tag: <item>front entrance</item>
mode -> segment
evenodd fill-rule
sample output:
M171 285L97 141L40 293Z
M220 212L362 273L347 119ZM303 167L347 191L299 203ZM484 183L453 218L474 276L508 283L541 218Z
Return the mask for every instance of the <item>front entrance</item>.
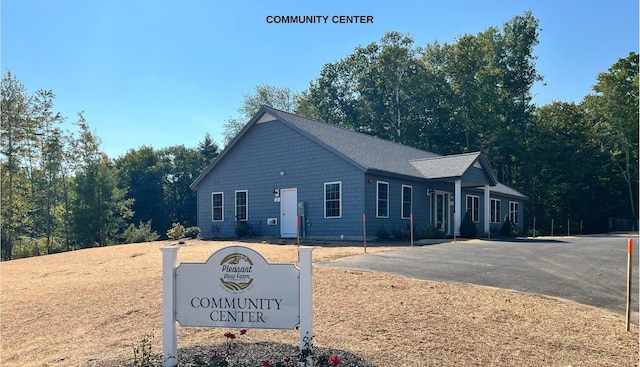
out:
M297 188L292 188L288 189L281 189L280 192L281 196L280 207L280 235L284 238L296 238L297 234Z
M450 193L437 191L432 195L432 206L431 211L432 225L437 229L442 231L448 235L451 234L449 222L450 208Z

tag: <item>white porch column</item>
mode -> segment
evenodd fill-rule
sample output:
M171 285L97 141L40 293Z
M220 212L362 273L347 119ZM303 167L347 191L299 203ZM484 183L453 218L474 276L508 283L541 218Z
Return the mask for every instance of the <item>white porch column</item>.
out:
M460 227L463 214L461 210L461 179L457 179L455 182L454 200L455 202L454 211L455 215L454 222L454 231L457 236L461 235L460 234Z
M484 233L489 233L490 231L490 189L488 184L487 184L485 185L484 186Z

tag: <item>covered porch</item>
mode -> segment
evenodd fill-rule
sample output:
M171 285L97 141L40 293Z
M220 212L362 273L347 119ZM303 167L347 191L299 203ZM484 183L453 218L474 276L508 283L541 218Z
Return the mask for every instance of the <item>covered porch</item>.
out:
M458 235L463 215L467 209L478 211L477 216L483 227L478 229L486 233L490 232L490 208L491 188L497 186L498 182L481 152L412 160L411 164L417 169L426 180L430 208L430 225L450 235ZM478 201L473 200L469 203L463 202L469 189L480 189L482 193L482 204Z

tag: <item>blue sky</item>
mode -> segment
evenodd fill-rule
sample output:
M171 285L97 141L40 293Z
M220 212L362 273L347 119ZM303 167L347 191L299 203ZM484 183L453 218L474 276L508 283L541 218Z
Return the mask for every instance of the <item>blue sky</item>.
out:
M337 61L354 51L354 47L377 41L389 30L412 34L419 46L437 41L452 43L461 35L478 33L492 26L500 27L514 16L530 9L540 22L540 43L535 50L538 71L544 75L546 85L534 87L535 103L542 105L554 100L579 102L590 92L598 74L632 51L638 52L638 0L589 1L563 0L431 0L419 1L397 0L272 0L230 0L142 1L120 0L91 1L75 0L3 0L1 4L1 65L3 74L10 69L31 93L39 89L51 89L56 95L55 108L72 123L81 110L94 132L102 141L102 149L113 159L145 144L159 148L180 144L194 148L208 131L217 142L222 143L222 125L228 117L236 116L244 94L251 93L256 85L266 83L302 91L316 78L324 64ZM374 16L371 24L280 24L268 24L265 18L278 15L357 15Z

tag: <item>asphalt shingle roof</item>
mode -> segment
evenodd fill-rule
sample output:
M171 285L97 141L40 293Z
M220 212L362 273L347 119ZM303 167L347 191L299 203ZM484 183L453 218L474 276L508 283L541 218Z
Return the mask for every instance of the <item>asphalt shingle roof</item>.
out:
M410 162L421 174L424 178L431 179L458 177L462 176L479 158L481 153L478 152L446 156L441 156L430 158L413 160Z
M359 165L364 170L376 170L421 178L423 177L419 171L410 161L417 159L439 157L439 155L372 136L362 133L344 129L337 126L285 112L266 108L269 113L293 125L304 132L311 138L332 149L346 158Z
M336 154L350 161L364 171L374 170L424 179L432 179L461 177L474 164L479 160L483 160L482 155L478 152L445 156L396 143L366 134L349 130L320 121L278 110L265 106L252 120L248 125L254 123L263 117L263 111L283 122L292 126L312 140L332 150ZM497 183L491 190L518 197L527 197L517 191L501 183ZM194 182L191 187L196 188L198 184L216 164L215 160ZM222 158L226 154L225 150L218 159Z

